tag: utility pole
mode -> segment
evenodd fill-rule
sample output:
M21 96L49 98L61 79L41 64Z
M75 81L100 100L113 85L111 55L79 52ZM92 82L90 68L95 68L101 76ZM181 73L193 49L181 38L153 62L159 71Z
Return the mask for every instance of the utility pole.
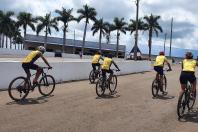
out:
M74 33L73 44L73 54L75 54L75 31L74 29Z
M165 46L167 35L167 33L165 33L164 46L164 54L165 52Z
M134 52L134 60L137 60L137 51L138 37L138 23L139 9L139 0L136 0L136 28L135 39Z
M171 59L171 54L172 42L172 33L173 23L173 19L172 17L171 24L171 29L170 42L170 47L169 56Z

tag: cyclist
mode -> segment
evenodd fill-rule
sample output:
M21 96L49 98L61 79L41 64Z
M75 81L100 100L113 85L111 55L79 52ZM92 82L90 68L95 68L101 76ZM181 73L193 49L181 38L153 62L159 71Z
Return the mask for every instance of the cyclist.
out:
M163 71L164 63L166 62L169 68L168 71L171 71L172 70L170 64L165 56L163 51L159 52L159 54L156 58L155 62L154 63L154 69L157 73L156 76L157 80L160 80L160 89L163 94L165 93L162 88L163 86L163 75L164 75Z
M27 55L24 59L22 63L22 66L27 75L27 78L31 78L29 77L31 76L30 69L35 70L37 70L35 77L33 80L33 86L37 85L38 83L37 81L39 77L42 72L42 68L41 68L37 65L33 63L37 60L37 59L41 57L46 64L46 66L47 64L50 70L52 68L49 64L47 60L45 59L43 55L46 50L45 49L43 46L39 46L38 48L37 46L37 50L33 51Z
M180 97L183 92L184 92L186 84L187 84L187 80L188 81L193 85L191 96L192 98L194 94L193 93L195 92L196 88L196 78L194 72L195 74L195 69L197 65L198 67L198 63L197 61L193 59L193 54L190 52L186 52L185 57L185 58L182 62L182 70L180 76L180 80L181 88Z
M101 57L101 53L97 51L93 57L92 62L92 67L95 74L96 68L96 66L99 71L100 69L100 62L99 64L100 59L103 60L105 60Z
M120 71L119 67L117 65L113 60L112 58L112 54L108 54L108 56L104 58L104 61L102 65L102 76L105 81L106 79L106 73L110 73L109 80L109 82L112 78L113 74L113 70L110 69L111 65L114 64L114 66L118 69L116 70Z

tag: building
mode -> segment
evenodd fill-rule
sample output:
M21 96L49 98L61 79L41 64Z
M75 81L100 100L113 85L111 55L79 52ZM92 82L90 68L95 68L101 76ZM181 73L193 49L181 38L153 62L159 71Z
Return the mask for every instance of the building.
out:
M24 48L28 50L34 50L37 46L45 44L44 43L45 37L43 36L31 35L27 34L26 36ZM62 51L63 39L63 38L52 37L48 37L47 40L47 46L46 50L49 52L60 52ZM79 54L80 50L81 52L82 45L82 41L80 40L66 39L65 52L66 53L71 53ZM84 52L85 55L93 55L95 52L99 50L99 43L97 42L86 41L85 43ZM116 45L114 44L108 44L102 43L101 47L102 49L102 54L106 54L111 53L115 56L116 54ZM125 55L126 46L124 45L119 45L119 53L118 53L120 58L123 58Z

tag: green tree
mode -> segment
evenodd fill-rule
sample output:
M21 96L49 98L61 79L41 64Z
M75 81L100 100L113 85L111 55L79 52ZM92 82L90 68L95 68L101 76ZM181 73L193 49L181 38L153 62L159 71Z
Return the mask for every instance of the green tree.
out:
M95 21L96 19L97 12L96 11L94 8L90 7L86 4L87 5L84 5L82 9L78 9L77 12L78 13L81 15L78 17L78 22L79 22L83 19L85 19L85 25L83 38L82 53L83 55L84 53L85 40L86 36L87 25L89 22L89 20Z
M130 31L131 36L136 30L136 20L130 19L130 22L128 26L127 30ZM138 21L138 30L143 31L145 30L145 25L144 21L140 18ZM135 38L134 37L134 39L135 39Z
M45 38L44 47L47 48L47 37L49 33L51 36L51 28L53 28L57 31L59 31L58 26L58 24L55 18L51 18L51 13L48 13L50 14L46 14L43 18L42 16L38 17L37 18L38 22L39 22L37 26L36 33L37 31L37 35L40 35L38 34L42 31L40 30L46 29L44 30L45 34Z
M124 22L124 18L118 19L120 18L115 17L117 18L114 18L114 24L112 26L112 31L116 30L117 32L117 40L116 53L116 57L118 57L118 53L119 45L120 32L124 33L125 34L126 34L127 24L128 23Z
M22 26L24 31L24 37L23 48L24 48L25 41L27 30L28 25L34 32L35 30L34 22L35 24L37 22L35 18L33 18L31 13L24 12L20 12L18 16L17 17L18 21L17 22L17 26L20 27Z
M14 15L14 12L11 11L5 12L0 11L0 34L2 34L2 40L1 47L4 48L4 39L6 35L6 48L8 46L7 43L7 37L8 33L12 30L11 29L10 25L14 22L11 17Z
M130 22L128 26L127 30L130 31L130 32L132 35L135 30L136 32L136 20L130 19ZM138 22L138 30L143 31L144 31L146 27L144 26L146 26L143 20L141 19L139 19Z
M149 39L148 43L149 49L149 60L151 56L152 42L153 33L154 31L157 37L158 37L159 30L161 32L163 32L162 28L159 24L158 21L160 18L160 16L155 16L151 14L150 16L145 16L144 18L146 23L145 26L145 31L146 29L149 33Z
M107 26L106 24L107 28L106 36L107 44L111 43L110 42L110 39L112 28L113 25L107 22Z
M66 41L65 43L66 39L66 34L68 26L68 24L71 20L72 21L76 20L71 13L72 13L73 9L69 9L67 10L64 8L61 9L63 10L55 10L56 13L60 15L57 17L56 18L57 20L63 22L63 41L62 52L66 52L64 51L66 43Z
M108 24L107 22L103 22L103 19L102 18L98 20L95 20L95 22L91 29L93 31L93 35L95 35L95 32L96 34L99 30L99 49L101 53L101 44L102 36L103 34L103 37L108 30L108 26L107 28Z

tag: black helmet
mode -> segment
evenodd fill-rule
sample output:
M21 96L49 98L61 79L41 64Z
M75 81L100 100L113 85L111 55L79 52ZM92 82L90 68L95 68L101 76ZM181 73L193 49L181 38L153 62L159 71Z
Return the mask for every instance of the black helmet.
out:
M193 56L192 52L186 52L186 59L192 59L193 57Z
M113 56L113 55L109 53L107 56L108 58L112 58Z

